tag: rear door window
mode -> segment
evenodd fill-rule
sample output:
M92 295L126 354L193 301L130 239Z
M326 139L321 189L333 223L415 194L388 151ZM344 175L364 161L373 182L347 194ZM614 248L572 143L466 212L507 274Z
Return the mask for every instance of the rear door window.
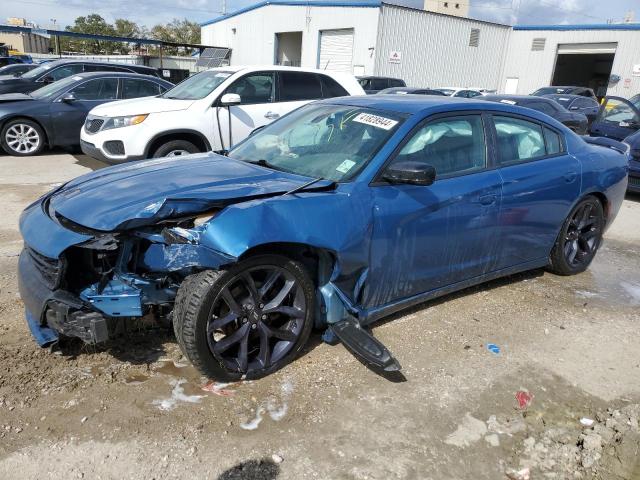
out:
M389 87L402 87L406 86L404 81L403 80L395 79L389 79Z
M158 84L150 81L137 79L124 78L122 81L122 98L125 99L153 96L157 96L160 92Z
M498 158L498 162L502 166L518 163L546 156L546 147L542 127L536 123L512 117L494 116L493 118L497 136Z
M321 84L317 75L312 73L299 72L279 71L280 81L280 87L279 98L280 102L307 100L317 99L322 98L323 94Z
M88 64L85 64L85 72L129 72L133 71L128 68L114 65Z
M375 78L371 80L371 84L370 89L373 90L382 90L389 87L389 80L385 78Z

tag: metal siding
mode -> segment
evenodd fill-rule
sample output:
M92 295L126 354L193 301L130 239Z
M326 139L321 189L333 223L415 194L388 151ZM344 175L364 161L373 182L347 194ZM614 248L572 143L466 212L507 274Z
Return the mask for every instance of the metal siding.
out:
M384 4L381 12L376 49L375 74L403 78L409 86L424 87L451 86L491 88L497 89L500 84L503 61L511 27L405 8ZM480 29L479 47L469 46L471 29ZM401 51L402 57L400 64L389 62L389 56L392 51Z
M366 74L373 74L374 59L369 49L375 47L378 26L379 8L310 6L294 5L265 5L267 6L202 27L202 40L215 40L215 45L232 48L230 65L270 65L274 63L275 34L281 32L302 31L301 67L316 68L319 60L320 32L325 30L354 29L353 48L353 67L361 66Z
M632 77L632 71L633 65L640 64L640 56L637 51L640 44L640 31L631 29L608 29L598 30L592 29L578 30L574 29L566 30L530 30L514 29L506 56L500 89L504 88L507 77L516 77L520 79L518 89L518 94L528 94L540 87L550 85L555 67L558 45L576 44L617 43L617 47L612 70L612 74L619 75L622 79L617 85L609 86L608 94L629 98L635 94L640 93L640 77ZM531 51L533 38L547 38L544 51ZM624 87L624 79L630 79L629 89Z

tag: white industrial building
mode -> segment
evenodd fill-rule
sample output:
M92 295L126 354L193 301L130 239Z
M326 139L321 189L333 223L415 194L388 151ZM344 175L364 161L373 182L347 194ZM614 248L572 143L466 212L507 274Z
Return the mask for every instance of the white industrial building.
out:
M375 1L271 0L253 5L202 24L202 43L231 49L230 63L234 65L281 64L348 72L358 75L377 75L403 78L410 86L433 87L446 85L495 89L501 92L527 94L541 86L555 84L570 84L590 86L602 94L607 93L627 97L640 92L640 24L531 26L509 26L465 18L466 10L453 15L404 7ZM456 2L446 2L454 11ZM459 4L467 10L469 1Z

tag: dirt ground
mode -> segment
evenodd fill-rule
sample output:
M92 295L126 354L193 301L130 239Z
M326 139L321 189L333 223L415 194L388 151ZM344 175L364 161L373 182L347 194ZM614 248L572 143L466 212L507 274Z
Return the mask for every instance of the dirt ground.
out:
M640 197L628 197L591 269L577 277L561 278L539 270L486 284L404 312L374 327L374 332L402 363L404 378L385 379L368 370L341 347L324 344L316 332L305 355L276 375L254 382L202 389L206 383L184 359L172 336L162 329L142 330L98 349L67 342L56 352L38 348L28 332L16 283L17 257L22 244L16 225L22 209L52 186L100 166L81 156L61 154L25 159L1 157L0 187L3 217L0 242L0 479L154 479L177 478L214 479L440 479L640 479L640 346ZM501 349L496 355L486 347L491 342Z

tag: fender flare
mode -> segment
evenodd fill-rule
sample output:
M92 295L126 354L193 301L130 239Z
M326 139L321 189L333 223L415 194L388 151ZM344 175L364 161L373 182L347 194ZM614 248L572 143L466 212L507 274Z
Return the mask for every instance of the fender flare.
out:
M146 145L144 154L144 158L148 158L150 146L159 139L165 136L173 135L178 134L186 134L195 135L200 138L203 143L206 147L207 151L213 150L209 141L205 135L201 132L197 130L185 128L179 128L177 129L172 129L163 131L154 135Z

